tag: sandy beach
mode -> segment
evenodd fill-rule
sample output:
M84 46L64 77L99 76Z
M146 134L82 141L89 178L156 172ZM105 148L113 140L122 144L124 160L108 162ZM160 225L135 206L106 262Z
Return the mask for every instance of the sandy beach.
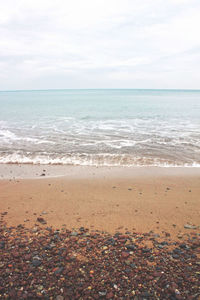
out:
M59 300L84 299L199 299L199 219L200 172L199 168L110 168L27 165L0 165L0 201L1 205L0 220L0 296L4 299L54 299Z
M59 228L65 226L69 229L83 227L101 230L113 233L117 231L134 231L143 233L151 231L161 234L165 232L169 233L174 237L186 234L194 228L199 229L200 196L200 168L156 168L151 167L145 168L110 168L55 166L12 165L1 165L0 170L0 190L1 212L7 212L5 220L9 226L22 224L27 227L36 226L38 217L42 217L46 221L48 226Z

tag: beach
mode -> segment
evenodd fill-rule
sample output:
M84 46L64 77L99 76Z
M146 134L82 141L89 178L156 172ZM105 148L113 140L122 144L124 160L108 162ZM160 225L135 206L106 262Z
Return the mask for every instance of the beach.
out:
M28 226L34 226L38 217L43 217L49 226L60 228L65 225L68 229L84 227L106 231L113 233L119 230L123 232L130 230L144 233L152 230L157 233L168 232L175 238L179 235L187 233L189 229L183 228L186 224L199 227L199 213L200 205L199 201L200 189L200 168L158 168L154 167L134 168L111 167L109 168L62 166L3 165L2 165L0 169L1 210L7 212L6 220L10 226L21 224Z
M100 299L166 300L199 299L200 229L200 138L199 107L200 91L196 90L90 89L75 90L37 90L0 92L0 193L0 299L18 299L77 300Z
M0 300L200 300L200 80L199 32L200 24L200 1L177 0L173 1L101 1L97 0L75 1L9 1L2 1L0 14L1 32L0 73Z
M58 300L83 299L199 299L199 263L200 256L199 247L200 243L199 236L200 231L199 220L200 168L163 168L151 167L143 168L60 166L30 165L17 165L7 164L0 166L0 200L1 204L0 219L0 299L54 299Z

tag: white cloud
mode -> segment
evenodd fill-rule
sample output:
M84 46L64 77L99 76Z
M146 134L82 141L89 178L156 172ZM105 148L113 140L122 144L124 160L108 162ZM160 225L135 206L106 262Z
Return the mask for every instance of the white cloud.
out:
M200 59L199 55L200 43L199 31L200 25L200 0L107 0L56 0L6 0L0 0L1 9L0 14L0 89L53 88L93 88L97 87L170 88L200 88Z

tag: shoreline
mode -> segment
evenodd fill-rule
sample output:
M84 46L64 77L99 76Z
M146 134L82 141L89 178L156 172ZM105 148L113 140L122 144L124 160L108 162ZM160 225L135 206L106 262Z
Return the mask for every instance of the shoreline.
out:
M200 176L200 167L192 166L194 167L182 166L165 167L161 166L110 166L91 166L69 165L52 165L30 164L4 164L0 163L0 180L5 179L30 179L53 178L81 178L92 177L95 175L98 177L105 177L105 175L119 178L122 177L122 178L143 176L147 177L154 176L152 177L175 176Z

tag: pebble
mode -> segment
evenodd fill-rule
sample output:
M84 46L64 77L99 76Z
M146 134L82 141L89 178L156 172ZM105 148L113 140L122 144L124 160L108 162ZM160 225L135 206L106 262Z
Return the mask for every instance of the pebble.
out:
M37 218L37 222L38 222L42 224L47 224L47 222L43 219L45 218L39 217Z
M78 232L71 232L71 234L69 235L74 236L78 236Z
M32 265L36 267L40 266L42 262L40 261L42 260L34 259L32 261Z
M111 292L110 292L106 295L106 299L112 299L114 296L115 295Z
M104 296L106 296L107 292L108 291L99 291L99 295L103 297Z
M56 300L64 300L64 297L62 295L58 295L57 297L56 295Z
M134 245L126 245L126 248L129 250L135 250L136 248L136 246Z
M5 247L5 242L4 241L0 241L0 249L4 249Z
M130 254L127 252L123 251L122 253L122 257L125 258L129 257Z
M48 214L45 210L44 212L43 210L42 215L44 215Z
M64 268L62 267L60 267L56 269L54 273L55 275L59 275L58 274L62 273L62 272Z
M67 227L63 230L56 230L52 228L45 228L39 224L35 230L26 228L22 225L15 227L7 227L1 219L0 228L0 299L50 299L54 300L75 299L132 299L136 300L153 299L196 299L199 291L199 248L200 244L198 232L189 232L180 240L166 237L164 233L159 236L152 232L144 234L128 231L124 234L118 232L113 235L105 232L95 231L90 231L82 227L71 232ZM151 249L145 246L151 244Z
M192 225L188 224L185 224L184 227L186 229L197 229L197 226Z

